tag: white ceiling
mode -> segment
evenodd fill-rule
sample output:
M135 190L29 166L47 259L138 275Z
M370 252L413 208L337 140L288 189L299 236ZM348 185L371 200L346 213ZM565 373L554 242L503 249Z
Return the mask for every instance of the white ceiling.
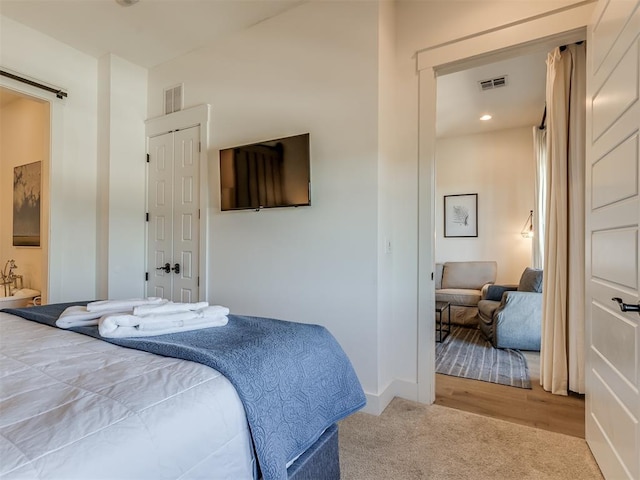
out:
M131 6L123 7L114 0L0 0L0 14L48 35L94 57L112 53L141 66L149 68L189 52L235 31L242 30L301 4L304 0L142 0Z
M0 14L39 31L96 58L109 52L144 67L150 68L216 41L226 35L242 30L310 0L141 0L132 6L124 7L112 0L0 0ZM503 61L439 77L438 82L437 124L438 136L454 136L492 130L539 124L544 106L545 70L545 52L510 60ZM480 91L477 81L507 74L508 86L485 92ZM494 116L490 122L481 122L477 119L486 112Z
M437 137L447 137L479 133L488 131L537 125L541 123L545 105L546 61L547 53L543 51L493 63L438 77L437 82ZM484 91L480 90L479 81L507 75L507 86ZM485 114L492 115L492 120L480 122L479 118Z

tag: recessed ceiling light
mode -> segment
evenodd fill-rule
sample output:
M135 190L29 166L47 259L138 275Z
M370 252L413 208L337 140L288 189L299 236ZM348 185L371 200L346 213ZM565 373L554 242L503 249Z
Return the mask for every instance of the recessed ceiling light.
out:
M481 122L482 121L487 121L491 119L492 117L491 115L487 114L486 114L480 117Z

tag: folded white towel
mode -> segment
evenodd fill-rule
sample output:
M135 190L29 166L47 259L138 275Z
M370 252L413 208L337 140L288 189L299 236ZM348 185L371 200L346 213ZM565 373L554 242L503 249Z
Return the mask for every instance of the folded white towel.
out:
M98 325L100 317L108 313L111 314L132 312L132 309L117 309L106 312L89 312L85 306L70 306L64 310L56 322L57 327L66 329L81 326L93 326Z
M88 312L103 312L122 311L133 310L135 307L143 305L160 305L168 302L168 300L157 297L150 297L146 298L137 298L121 300L104 300L91 302L86 306Z
M218 305L214 305L203 309L204 316L208 317L225 316L229 315L230 312L229 308L222 306Z
M139 316L131 314L115 314L102 316L99 321L99 332L101 336L108 338L139 337L161 335L213 327L223 326L227 324L229 309L221 306L211 306L199 310L164 314Z
M136 306L133 310L133 315L139 316L163 314L185 312L199 310L203 309L209 306L208 302L184 303L167 302L162 304L151 304Z

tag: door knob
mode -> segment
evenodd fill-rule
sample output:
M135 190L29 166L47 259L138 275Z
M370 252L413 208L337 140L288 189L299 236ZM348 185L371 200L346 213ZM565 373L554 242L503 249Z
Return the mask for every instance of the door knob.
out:
M156 270L164 270L166 274L167 273L170 273L171 269L170 263L166 262L164 266L158 267L157 266Z
M615 297L611 300L618 302L621 311L626 312L630 312L634 311L639 313L640 315L640 304L629 304L623 303L622 299L618 297Z
M173 268L170 268L177 274L181 273L180 272L180 267L179 263L176 263ZM168 263L167 265L169 265ZM168 270L167 271L168 273Z

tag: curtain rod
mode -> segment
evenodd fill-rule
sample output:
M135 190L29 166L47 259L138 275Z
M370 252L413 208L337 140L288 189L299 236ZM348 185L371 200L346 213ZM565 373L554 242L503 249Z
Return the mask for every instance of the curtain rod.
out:
M559 48L561 52L566 50L567 46L568 45L563 45L559 47ZM575 45L580 45L584 42L582 41L578 41L573 44Z
M66 92L61 89L52 87L26 78L10 72L0 68L0 75L33 86L47 91L55 94L57 98L62 99L68 96Z

